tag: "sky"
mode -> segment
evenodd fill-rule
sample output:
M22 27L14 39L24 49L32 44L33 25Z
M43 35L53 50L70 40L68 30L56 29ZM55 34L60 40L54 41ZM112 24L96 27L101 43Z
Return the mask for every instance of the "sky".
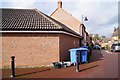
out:
M87 32L90 34L99 34L101 36L111 37L114 29L114 27L118 27L118 1L120 0L61 0L63 5L63 9L69 13L74 17L80 21L82 21L82 14L84 17L87 16L88 20L83 22L86 27ZM50 15L57 7L57 1L59 0L8 0L10 1L6 0L1 0L0 3L0 8L19 8L21 9L36 8L41 11L48 15Z

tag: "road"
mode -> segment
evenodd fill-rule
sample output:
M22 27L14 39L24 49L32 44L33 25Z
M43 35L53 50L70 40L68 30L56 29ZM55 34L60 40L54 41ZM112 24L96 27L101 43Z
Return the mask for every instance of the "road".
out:
M92 65L90 66L94 65L98 65L99 66L91 69L90 69L86 72L88 79L89 78L117 78L118 76L118 54L120 53L116 52L111 52L103 50L100 51L98 50L94 51L93 50L92 61L91 59L92 62L88 65ZM88 72L93 72L90 74L91 73L87 73Z
M118 78L118 57L120 57L120 56L118 56L120 53L118 52L111 52L103 50L95 50L92 52L92 56L90 62L91 63L83 64L82 64L78 67L80 68L80 72L76 72L75 70L75 66L73 66L65 68L57 69L51 68L47 68L39 69L41 68L27 69L16 69L16 78ZM5 78L10 76L10 71L8 68L7 70L3 70L3 77Z

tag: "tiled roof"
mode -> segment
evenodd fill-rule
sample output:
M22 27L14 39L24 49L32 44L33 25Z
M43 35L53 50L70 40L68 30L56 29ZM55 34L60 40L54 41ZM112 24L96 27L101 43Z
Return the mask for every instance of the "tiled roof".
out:
M63 31L71 33L76 35L80 35L78 34L63 24L58 21L57 21L49 16L41 12L36 9L2 9L2 26L0 27L2 31Z

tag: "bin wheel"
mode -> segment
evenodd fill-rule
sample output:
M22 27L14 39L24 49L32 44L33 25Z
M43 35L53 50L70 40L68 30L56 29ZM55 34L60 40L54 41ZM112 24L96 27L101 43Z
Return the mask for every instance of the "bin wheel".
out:
M90 63L88 60L86 63Z
M74 66L76 66L76 63L73 63Z

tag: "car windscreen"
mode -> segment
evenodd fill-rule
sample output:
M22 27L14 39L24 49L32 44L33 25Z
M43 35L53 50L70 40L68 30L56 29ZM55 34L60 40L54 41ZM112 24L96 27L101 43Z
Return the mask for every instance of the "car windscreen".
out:
M118 45L116 44L114 44L111 46L113 48Z
M120 43L116 44L119 46L120 46Z

